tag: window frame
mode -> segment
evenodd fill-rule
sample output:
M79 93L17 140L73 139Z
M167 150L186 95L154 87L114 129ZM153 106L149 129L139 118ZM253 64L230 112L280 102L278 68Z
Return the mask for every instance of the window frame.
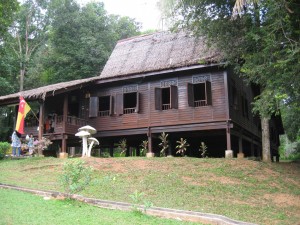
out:
M212 93L211 82L208 80L204 80L206 81L191 83L187 83L187 92L188 102L188 106L193 107L197 107L195 108L207 106L212 106ZM203 105L196 105L195 96L195 85L197 85L198 84L204 84L205 99L203 100L198 100L201 101L205 101L205 104Z
M155 91L154 89L155 95L155 109L164 111L172 109L178 109L178 87L175 85L169 85L171 86L163 87L155 87ZM163 95L162 90L165 89L169 89L170 97L169 104L169 108L168 106L164 107L163 105L162 96Z
M99 103L98 104L98 115L99 117L112 116L113 114L113 96L111 95L105 95L103 96L99 96L98 99ZM100 98L104 98L105 97L109 97L109 109L107 110L100 111Z
M123 93L118 93L116 94L115 109L115 114L119 116L124 114L128 114L139 113L140 109L140 94L138 90L138 85L127 85L129 86L125 86L121 89L123 89ZM128 108L124 108L124 100L125 94L129 94L130 93L136 93L136 108L135 106L134 109L135 110L126 110L129 109L133 109L133 108Z

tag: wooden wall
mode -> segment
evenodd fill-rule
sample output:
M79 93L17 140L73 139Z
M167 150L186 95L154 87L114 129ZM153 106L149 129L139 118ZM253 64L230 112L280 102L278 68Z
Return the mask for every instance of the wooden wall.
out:
M213 72L201 71L197 71L186 73L174 73L174 74L151 76L153 77L135 81L118 82L107 84L100 84L91 91L91 96L103 96L112 95L115 99L117 94L123 92L123 87L127 85L134 84L138 84L139 100L139 113L118 115L114 114L110 116L90 118L91 125L93 125L98 131L109 130L114 130L163 126L209 122L220 121L224 121L227 119L226 110L226 96L224 84L224 72L217 70ZM192 107L188 106L188 102L187 83L192 83L193 76L202 74L209 75L212 92L212 105L210 106ZM178 95L178 109L162 110L155 110L155 93L154 89L161 86L161 81L177 79Z
M240 128L254 134L259 137L261 136L260 129L260 122L259 117L254 115L252 112L252 104L250 104L254 101L254 97L259 93L256 93L258 88L253 86L249 85L239 77L230 71L228 74L228 82L229 104L229 113L231 119L237 126L234 126L234 130L238 126ZM236 95L237 99L235 104L232 93L234 87L236 90ZM247 100L247 108L245 108L245 100ZM244 104L244 110L242 109ZM245 115L247 112L248 116Z

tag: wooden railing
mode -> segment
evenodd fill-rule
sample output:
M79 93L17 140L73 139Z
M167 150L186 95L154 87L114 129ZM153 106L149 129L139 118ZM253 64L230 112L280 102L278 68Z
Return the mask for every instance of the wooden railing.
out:
M135 107L133 108L125 108L123 113L126 114L136 113L135 112L136 108Z
M162 110L167 110L171 108L170 104L162 104Z
M207 101L205 100L197 100L199 101L194 101L194 107L208 106L207 105Z
M98 116L100 117L109 116L110 111L108 110L104 111L98 111Z
M87 121L84 119L73 116L67 116L67 124L70 124L79 126L83 126L87 125ZM57 116L56 119L56 124L59 124L63 122L63 116L61 115L59 116Z

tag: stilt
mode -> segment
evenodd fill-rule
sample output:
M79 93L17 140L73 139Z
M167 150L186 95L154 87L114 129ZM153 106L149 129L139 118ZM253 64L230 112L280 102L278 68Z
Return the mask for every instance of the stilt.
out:
M231 149L231 141L230 126L230 121L227 121L226 137L227 149L225 152L225 158L233 158L233 151Z
M152 148L152 136L150 128L149 128L148 132L147 136L148 134L148 153L146 153L146 157L154 157L154 154Z

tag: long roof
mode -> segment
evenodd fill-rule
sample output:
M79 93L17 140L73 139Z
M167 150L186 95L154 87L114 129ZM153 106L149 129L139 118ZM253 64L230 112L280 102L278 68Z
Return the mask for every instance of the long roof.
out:
M39 99L37 98L45 99L47 95L48 96L50 95L54 96L57 92L66 92L75 88L80 88L87 85L88 84L93 81L99 79L99 76L95 77L64 82L58 83L45 86L33 89L15 93L4 96L0 96L0 106L4 102L8 100L13 99L15 100L22 96L27 99Z
M222 57L219 51L212 47L207 47L207 46L203 37L195 37L186 32L170 33L172 32L161 32L152 34L140 36L119 41L107 62L100 76L102 78L110 78L134 74L138 74L148 72L159 71L169 69L203 64L218 63Z
M204 65L216 63L218 64L221 60L222 56L219 51L212 47L208 48L202 36L197 38L186 32L173 33L169 32L159 32L154 34L143 35L119 41L115 47L100 76L89 78L65 82L49 85L4 96L0 96L0 105L15 103L17 103L19 96L29 99L44 99L48 96L54 96L55 94L65 92L91 84L94 81L98 80L102 82L109 82L122 76L125 78L128 75L137 75L145 73L156 72L177 68L183 68L198 65Z

